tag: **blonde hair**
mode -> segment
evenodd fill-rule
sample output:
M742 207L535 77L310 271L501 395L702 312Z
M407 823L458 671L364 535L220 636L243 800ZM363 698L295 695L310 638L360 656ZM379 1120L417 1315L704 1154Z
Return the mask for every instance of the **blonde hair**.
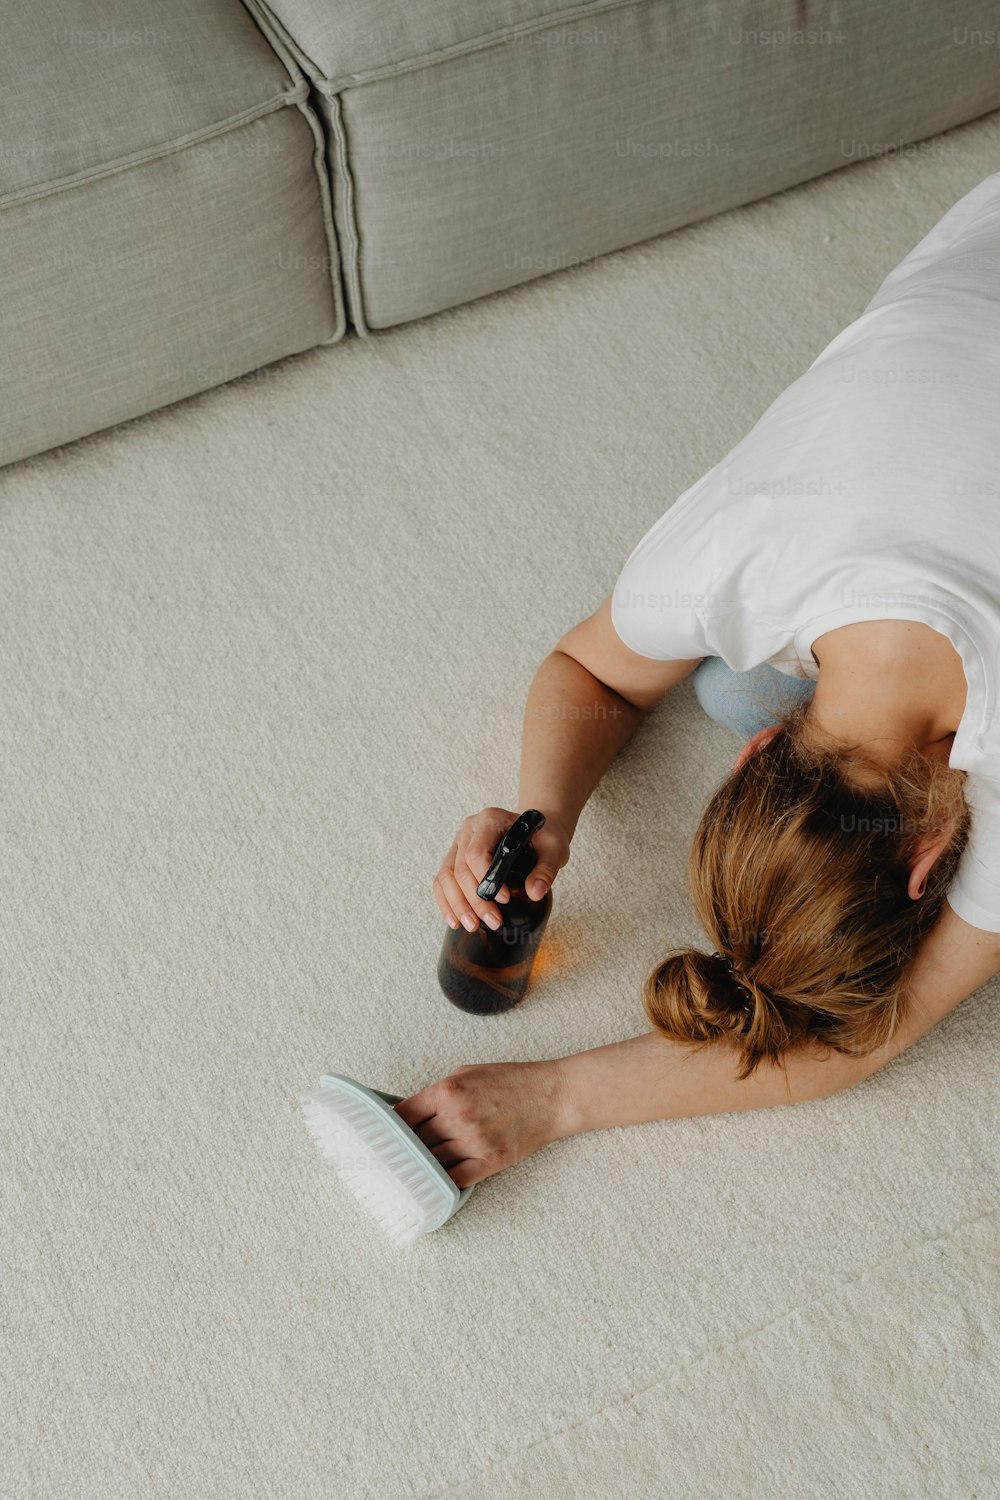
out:
M936 920L968 836L969 814L964 795L965 775L912 749L895 766L881 766L856 745L846 747L809 720L807 702L784 716L777 733L719 786L703 814L690 851L689 875L696 911L720 956L675 948L649 974L643 986L643 1008L656 1030L674 1040L702 1045L725 1040L739 1048L739 1079L747 1079L764 1059L779 1064L786 1049L813 1040L849 1055L867 1055L887 1043L902 1019L904 978L923 937ZM925 835L949 827L953 836L930 868L923 894L915 901L906 892L911 863Z

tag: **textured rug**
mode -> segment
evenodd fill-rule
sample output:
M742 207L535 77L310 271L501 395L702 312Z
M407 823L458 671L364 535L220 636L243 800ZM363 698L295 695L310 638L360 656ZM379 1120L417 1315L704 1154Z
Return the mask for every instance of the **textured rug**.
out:
M630 548L665 507L724 453L869 299L883 277L955 200L998 167L1000 115L638 247L401 330L296 357L166 410L0 471L1 1007L3 1357L0 1366L0 1494L13 1500L503 1500L753 1500L995 1496L998 1452L1000 984L984 987L896 1062L855 1089L816 1103L598 1132L555 1144L488 1182L448 1227L400 1253L346 1194L305 1135L296 1095L330 1069L406 1095L467 1062L559 1056L646 1031L638 985L656 957L677 941L702 941L684 877L689 841L709 793L731 764L735 741L701 714L686 683L650 716L592 796L555 889L545 974L516 1011L486 1020L458 1013L439 994L434 969L443 932L430 881L462 817L486 804L515 806L521 713L533 671L561 634L607 595ZM517 563L523 584L504 599L497 583Z

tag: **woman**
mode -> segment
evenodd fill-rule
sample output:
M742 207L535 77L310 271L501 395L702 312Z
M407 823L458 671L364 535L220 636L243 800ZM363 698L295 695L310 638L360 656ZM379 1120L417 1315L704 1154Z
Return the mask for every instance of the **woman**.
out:
M564 636L534 676L525 713L518 809L488 808L464 822L433 883L441 912L450 923L499 925L499 909L475 894L497 840L523 807L546 813L528 895L537 898L566 863L578 817L599 779L646 713L687 675L703 708L747 739L730 774L712 797L696 834L689 863L694 899L713 951L673 950L650 973L642 994L652 1033L570 1058L462 1068L396 1106L462 1187L481 1180L557 1137L605 1126L786 1103L833 1093L875 1072L1000 969L1000 172L963 197L885 280L866 309L775 402L731 453L670 507L634 548L604 604Z

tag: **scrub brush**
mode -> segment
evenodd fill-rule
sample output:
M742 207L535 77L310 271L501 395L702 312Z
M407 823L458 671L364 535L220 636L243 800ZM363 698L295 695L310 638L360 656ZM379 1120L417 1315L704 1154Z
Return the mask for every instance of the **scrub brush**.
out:
M459 1189L437 1158L391 1106L404 1098L366 1086L345 1075L323 1074L318 1089L300 1095L306 1125L315 1142L345 1184L400 1246L408 1246L421 1236L439 1228L464 1205L474 1188Z

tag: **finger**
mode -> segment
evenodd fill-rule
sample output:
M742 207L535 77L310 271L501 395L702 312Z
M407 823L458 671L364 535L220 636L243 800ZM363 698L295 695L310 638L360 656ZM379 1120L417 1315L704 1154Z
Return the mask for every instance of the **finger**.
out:
M445 1167L450 1168L465 1159L463 1152L454 1141L439 1143L430 1148L433 1156Z
M460 924L452 909L445 898L441 881L440 875L436 875L433 882L433 891L436 902L443 916L450 927L457 929Z
M439 873L439 879L445 899L466 929L473 932L478 930L481 921L485 920L488 926L496 930L502 925L502 915L492 903L483 901L476 893L477 883L468 868L459 861L454 870L443 868Z
M452 871L442 869L437 877L443 898L459 921L470 932L478 931L479 926L479 916L473 909Z
M540 900L551 886L562 865L565 861L561 859L561 853L550 852L543 842L535 864L526 880L525 889L530 899Z
M454 1145L454 1138L452 1130L447 1128L442 1124L440 1116L436 1114L415 1127L414 1132L428 1149L450 1142Z
M437 1111L437 1098L431 1096L431 1089L426 1089L391 1106L394 1110L414 1132L422 1125L433 1118Z
M460 1189L473 1186L493 1174L482 1159L471 1157L466 1157L449 1169L449 1175L456 1186Z
M442 872L453 869L457 850L457 837L453 841L432 883L435 899L447 923L455 929L459 924L458 915L452 910L444 896L440 882L440 877Z
M493 901L487 901L477 895L478 879L469 867L458 865L455 872L455 877L472 911L476 914L477 926L480 920L485 921L487 926L496 931L502 924L503 918Z

